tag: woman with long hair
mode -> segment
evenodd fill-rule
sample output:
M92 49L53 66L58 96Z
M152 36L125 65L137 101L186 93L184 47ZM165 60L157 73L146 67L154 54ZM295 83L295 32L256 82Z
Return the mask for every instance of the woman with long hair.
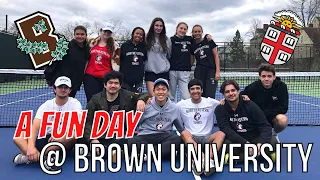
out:
M170 39L166 36L166 29L164 21L162 18L156 17L158 18L153 19L146 37L147 59L145 66L145 79L149 95L153 96L153 85L155 80L159 78L163 78L169 81L169 74L170 64L169 60L171 52L171 43Z
M124 76L122 84L122 88L134 92L138 92L136 93L142 92L143 79L144 75L144 63L147 59L147 52L145 44L145 33L144 29L140 27L135 27L137 28L134 28L131 35L131 39L122 44L120 50L120 71Z
M203 38L203 30L202 26L198 25L194 25L192 29L192 35L195 41L195 43L192 47L192 53L195 57L196 61L196 66L195 70L194 75L195 78L201 80L203 83L203 94L201 94L205 97L208 97L215 98L217 85L220 78L220 62L217 50L217 46L213 40L209 41L207 38Z
M104 87L103 79L105 74L113 70L112 67L112 58L119 58L117 54L116 55L116 51L119 47L112 36L113 32L109 27L100 29L100 37L92 39L89 43L90 47L91 47L90 52L90 58L85 71L84 82L83 80L85 93L86 94L87 102L89 102L91 98L94 94L99 93Z

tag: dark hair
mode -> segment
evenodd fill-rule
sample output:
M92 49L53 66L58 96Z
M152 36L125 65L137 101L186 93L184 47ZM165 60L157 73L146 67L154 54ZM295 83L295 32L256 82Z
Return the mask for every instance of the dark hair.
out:
M193 33L193 29L196 27L200 27L202 32L203 32L203 29L201 25L197 24L193 26L192 31ZM194 36L192 34L192 38L194 38Z
M227 85L233 85L235 87L238 92L240 88L239 87L238 83L234 80L225 80L222 84L220 88L220 93L223 94L224 94L225 88Z
M272 72L274 76L275 74L275 67L272 65L268 63L263 63L259 66L258 71L260 76L262 71Z
M106 84L109 80L114 79L119 79L120 85L122 84L123 78L123 74L121 72L117 71L111 71L107 73L106 73L104 77L104 84Z
M201 80L197 79L193 79L189 81L188 86L189 91L191 87L195 85L197 85L201 87L202 90L203 88L203 84Z
M142 40L143 41L139 43L142 43L144 46L146 42L145 41L145 30L141 27L135 27L132 32L131 35L131 41L133 41L134 34L137 29L138 31L138 29L143 31Z
M77 30L81 30L85 31L85 34L87 34L87 30L84 26L80 25L79 25L75 27L74 30L74 35L76 31Z
M159 17L156 17L152 22L150 26L149 30L146 37L146 44L147 50L150 50L153 45L154 41L155 41L154 26L157 21L161 21L163 25L163 29L159 36L159 42L163 50L163 51L167 51L168 47L167 46L166 40L167 42L166 29L165 24L163 19Z
M178 25L176 27L176 33L174 34L177 34L178 27L183 24L187 26L187 30L188 28L188 27L187 23L183 22L182 22L178 23Z

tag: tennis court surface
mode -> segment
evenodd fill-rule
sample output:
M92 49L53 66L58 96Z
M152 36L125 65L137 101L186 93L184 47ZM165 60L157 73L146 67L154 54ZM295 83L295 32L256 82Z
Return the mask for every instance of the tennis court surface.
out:
M74 157L69 157L63 166L62 173L58 175L46 175L40 168L39 164L16 166L12 163L12 159L19 151L13 144L12 139L17 122L21 111L31 110L35 113L37 109L45 100L53 98L54 95L51 87L47 87L43 78L43 72L39 71L26 70L6 71L2 70L0 80L0 141L3 146L0 150L0 179L19 179L24 178L29 179L52 178L69 179L73 177L78 179L99 178L139 179L147 178L156 179L174 179L178 178L189 179L199 179L199 177L195 177L192 172L187 172L186 168L182 173L174 173L171 169L170 162L163 162L162 173L156 173L153 167L153 172L146 172L146 167L145 165L142 173L125 173L124 162L122 168L119 173L103 172L91 173L90 164L88 172L82 173L74 173ZM251 168L249 173L232 173L228 172L228 165L225 166L224 172L215 174L209 177L201 176L200 179L244 179L251 178L272 179L318 179L320 174L318 168L320 160L320 140L319 136L320 126L320 122L319 118L320 112L320 73L314 73L307 72L303 73L278 73L282 80L287 83L289 94L289 110L287 114L289 119L289 127L282 133L279 136L281 143L302 143L305 151L308 143L314 143L308 163L308 173L302 173L302 161L297 148L293 149L292 158L292 172L287 174L287 151L283 149L281 159L281 174L274 171L270 173L254 173ZM220 85L224 79L236 79L242 88L257 79L257 73L246 72L244 73L221 73ZM75 97L80 100L84 109L86 101L83 89ZM217 91L216 99L220 100L223 96ZM179 90L176 91L179 99ZM243 165L237 165L237 167L243 167Z

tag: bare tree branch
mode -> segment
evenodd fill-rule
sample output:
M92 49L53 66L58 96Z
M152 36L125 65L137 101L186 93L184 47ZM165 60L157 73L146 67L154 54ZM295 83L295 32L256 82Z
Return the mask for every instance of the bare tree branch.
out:
M262 27L262 23L260 19L256 18L252 18L251 22L251 26L249 30L248 29L248 33L247 31L245 35L246 36L248 37L251 38L255 37L256 33L256 29L260 28Z

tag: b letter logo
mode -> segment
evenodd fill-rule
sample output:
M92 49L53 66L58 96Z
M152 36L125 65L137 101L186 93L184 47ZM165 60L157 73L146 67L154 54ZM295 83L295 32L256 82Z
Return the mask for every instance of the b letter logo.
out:
M62 57L67 54L68 42L63 35L56 34L54 33L55 29L53 24L49 15L38 11L15 21L16 25L21 37L17 39L18 48L22 51L29 55L31 59L33 64L36 69L51 63L56 60L62 60Z

